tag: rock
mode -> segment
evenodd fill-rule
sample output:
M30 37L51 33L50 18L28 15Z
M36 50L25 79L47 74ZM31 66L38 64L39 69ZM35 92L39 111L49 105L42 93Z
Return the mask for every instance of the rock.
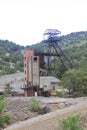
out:
M65 103L60 103L59 106L59 108L63 109L64 107L65 109Z
M50 108L47 104L46 106L41 106L38 112L40 114L45 114L51 112L51 106Z

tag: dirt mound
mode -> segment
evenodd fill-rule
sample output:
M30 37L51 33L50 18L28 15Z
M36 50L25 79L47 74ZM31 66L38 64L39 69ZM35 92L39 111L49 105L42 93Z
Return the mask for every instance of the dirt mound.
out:
M29 103L30 103L32 98L28 98L22 97L23 98L18 97L20 98L16 97L18 98L8 98L6 99L8 103L8 104L5 109L5 112L9 113L11 116L11 120L9 125L12 124L22 121L29 119L33 117L35 117L41 114L39 111L39 113L37 112L32 112L29 108ZM39 104L41 108L46 106L46 108L50 108L50 112L54 111L58 109L60 109L71 106L73 104L71 103L62 102L56 103L47 103L40 101L39 100Z

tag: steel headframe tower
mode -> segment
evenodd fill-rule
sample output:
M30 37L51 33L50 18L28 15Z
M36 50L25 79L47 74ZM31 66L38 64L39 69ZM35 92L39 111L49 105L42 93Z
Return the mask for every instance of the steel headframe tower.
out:
M61 48L59 44L61 40L61 32L59 30L55 29L46 29L43 35L44 41L48 43L48 45L47 43L48 49L53 48L55 50L56 56L58 56L60 59L66 70L68 69L72 69L73 67L69 59L62 49Z

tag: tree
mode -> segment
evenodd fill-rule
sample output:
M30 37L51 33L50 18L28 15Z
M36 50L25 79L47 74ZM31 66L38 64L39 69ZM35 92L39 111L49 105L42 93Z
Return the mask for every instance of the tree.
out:
M4 124L9 122L10 118L11 118L10 115L6 114L5 115L4 109L7 103L6 102L4 99L4 96L2 95L0 95L0 128L5 126L4 125Z
M6 83L5 90L6 94L10 94L12 89L12 86L11 88L10 83Z
M74 70L68 70L64 73L60 82L61 85L63 85L63 87L68 89L69 91L69 95L72 94L74 96L79 96L87 94L87 70L81 69L81 68L77 70L73 69Z

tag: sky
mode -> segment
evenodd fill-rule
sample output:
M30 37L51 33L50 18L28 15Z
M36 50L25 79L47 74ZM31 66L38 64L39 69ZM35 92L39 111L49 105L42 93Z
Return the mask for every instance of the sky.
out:
M4 40L8 39L7 40L15 42L17 44L25 46L27 45L31 45L39 42L43 40L43 33L44 33L46 29L57 29L61 31L61 35L65 35L73 32L86 31L87 31L87 0L0 0L0 39Z

